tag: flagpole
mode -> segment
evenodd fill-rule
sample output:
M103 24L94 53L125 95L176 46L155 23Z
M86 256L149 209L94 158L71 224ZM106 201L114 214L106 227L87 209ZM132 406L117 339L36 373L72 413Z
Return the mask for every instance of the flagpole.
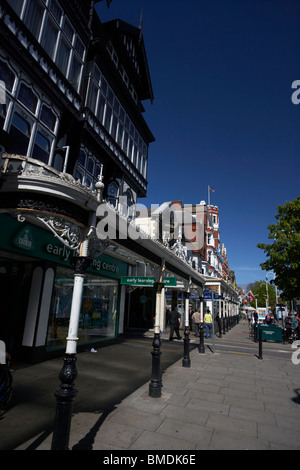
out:
M208 185L208 206L210 206L210 189Z

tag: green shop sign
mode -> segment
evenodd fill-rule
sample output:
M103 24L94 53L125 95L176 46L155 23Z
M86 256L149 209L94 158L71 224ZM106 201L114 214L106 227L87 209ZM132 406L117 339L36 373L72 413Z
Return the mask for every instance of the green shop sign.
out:
M121 279L121 284L124 285L136 286L145 287L153 287L154 283L156 282L154 277L134 276L122 276ZM163 284L164 282L165 287L170 286L176 286L176 282L177 282L176 278L170 277L163 279Z
M0 239L0 249L11 252L22 254L26 254L36 258L50 261L73 269L71 260L74 255L74 251L68 248L64 245L48 231L31 224L22 224L12 217L3 213L0 217L1 234ZM111 257L107 255L103 254L98 257L93 259L88 271L90 273L111 277L119 279L123 276L127 274L127 263Z

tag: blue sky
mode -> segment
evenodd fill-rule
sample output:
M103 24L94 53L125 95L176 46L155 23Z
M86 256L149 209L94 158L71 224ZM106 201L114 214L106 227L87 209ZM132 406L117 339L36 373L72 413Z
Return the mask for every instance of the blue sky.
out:
M219 206L221 242L226 245L230 268L235 271L238 285L244 285L266 277L258 265L265 260L264 251L257 249L257 242L268 242L268 225L274 223L277 206L294 199L300 194L300 106L292 103L292 83L300 78L299 35L300 0L113 0L108 9L105 0L96 6L102 22L118 18L137 26L143 9L143 32L154 94L154 103L145 103L145 118L156 139L149 149L148 190L147 198L139 201L148 206L174 200L182 200L184 204L194 204L207 199L208 184L216 191L211 194L211 204Z

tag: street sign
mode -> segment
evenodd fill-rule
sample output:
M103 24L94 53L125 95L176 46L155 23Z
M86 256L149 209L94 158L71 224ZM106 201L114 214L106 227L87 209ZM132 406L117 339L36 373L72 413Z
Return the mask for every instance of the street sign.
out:
M203 292L203 298L206 300L211 300L212 298L212 293L210 292Z
M168 286L172 287L176 287L177 281L178 280L174 277L167 277L162 280L162 283L163 281L165 287L169 287Z
M207 288L203 290L203 296L204 300L212 300L213 297L215 299L213 300L218 300L219 298L223 298L216 292L212 292L209 288L208 290Z
M121 285L126 285L142 287L153 287L154 283L156 282L154 277L140 276L122 276L121 279ZM162 283L166 286L164 287L171 286L176 286L176 278L172 277L170 277L163 279Z
M122 276L121 279L121 283L122 285L139 286L153 287L154 281L155 283L155 279L154 277L134 276Z

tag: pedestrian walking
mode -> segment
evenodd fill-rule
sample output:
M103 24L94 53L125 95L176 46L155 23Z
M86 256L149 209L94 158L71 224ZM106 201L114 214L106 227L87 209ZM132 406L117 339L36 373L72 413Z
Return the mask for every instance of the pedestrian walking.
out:
M208 334L209 332L209 337L212 338L212 316L210 310L208 309L206 314L204 315L204 319L206 334L206 338L208 338Z
M177 336L177 339L181 339L181 337L179 333L179 327L181 323L181 316L179 312L177 307L170 312L169 324L170 326L170 335L169 339L170 341L173 340L173 339L174 330Z
M198 309L198 310L194 312L192 316L192 320L194 321L195 327L195 337L199 337L199 329L201 320L201 316L200 309Z
M286 341L289 341L290 338L292 333L292 317L291 313L288 313L288 316L286 317L284 322L286 331Z

